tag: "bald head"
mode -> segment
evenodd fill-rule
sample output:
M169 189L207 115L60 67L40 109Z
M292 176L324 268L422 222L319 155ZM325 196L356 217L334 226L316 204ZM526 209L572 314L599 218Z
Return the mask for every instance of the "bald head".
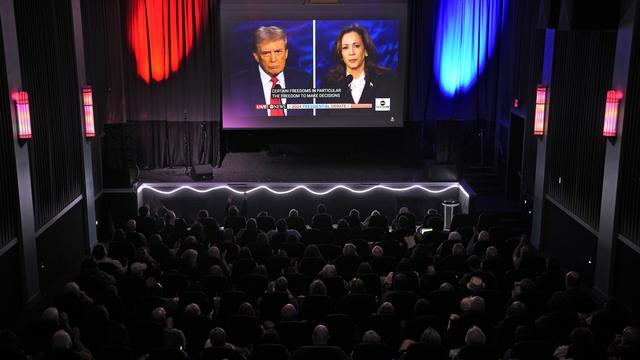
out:
M314 328L314 330L312 336L312 341L314 345L327 345L329 340L329 330L323 325L319 325Z
M161 325L165 325L164 324L166 320L166 312L164 308L160 307L153 309L151 315L151 320L156 323Z
M72 345L72 341L70 335L64 330L59 330L53 334L51 341L51 347L54 349L71 349Z
M77 295L80 294L80 289L77 283L73 282L69 282L64 285L63 290L64 293L67 294Z
M290 304L287 304L282 307L281 312L281 319L284 321L295 321L297 317L297 311L294 305Z
M42 312L41 317L42 321L49 323L53 323L58 324L59 322L59 312L57 308L53 307L48 307L50 308L47 308Z
M377 332L373 330L369 330L364 333L364 334L362 338L362 342L365 343L379 343L381 342L381 338Z
M395 313L395 309L392 303L388 302L385 302L379 307L378 314L385 315L394 315Z

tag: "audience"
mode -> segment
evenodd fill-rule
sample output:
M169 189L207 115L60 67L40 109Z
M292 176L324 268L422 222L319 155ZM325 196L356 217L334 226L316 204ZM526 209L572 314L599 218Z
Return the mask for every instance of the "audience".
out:
M226 359L248 360L253 358L310 359L359 359L496 359L500 358L613 359L640 359L640 331L613 305L600 309L575 270L562 274L556 261L539 256L524 236L514 249L491 239L491 229L479 231L469 241L458 232L442 230L442 218L433 210L425 216L422 226L416 229L415 216L408 208L401 208L391 222L376 209L362 222L358 209L353 209L335 225L324 204L318 205L309 230L296 209L277 221L264 211L247 221L234 205L229 206L222 231L206 209L199 211L195 222L191 224L164 207L157 215L147 206L140 207L138 216L114 233L112 241L95 245L74 282L67 283L39 319L28 325L22 342L12 331L0 330L0 359L44 358L87 359L135 358ZM318 238L305 237L312 231L331 235Z

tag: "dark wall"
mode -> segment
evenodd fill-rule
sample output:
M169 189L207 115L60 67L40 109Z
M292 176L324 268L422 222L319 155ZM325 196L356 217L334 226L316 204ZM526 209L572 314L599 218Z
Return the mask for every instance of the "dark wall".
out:
M543 238L541 242L542 251L549 256L558 259L565 269L578 271L581 276L583 282L589 286L593 285L595 267L597 236L587 229L561 209L548 200L545 203L543 226Z
M616 249L614 274L613 275L613 293L616 298L626 305L631 307L635 315L633 320L638 326L640 323L640 289L635 275L640 273L640 254L637 250L633 250L622 242L618 241Z
M73 279L79 270L80 263L86 253L85 242L84 216L81 202L79 202L41 234L36 239L38 258L40 289L45 304L50 303L52 296L59 292L64 284Z
M560 31L556 33L554 52L553 77L549 89L549 109L548 113L546 179L547 186L546 193L595 229L599 228L600 210L606 139L602 137L602 130L605 107L606 92L611 87L616 41L616 32L568 31Z
M640 138L640 85L640 45L640 19L640 6L637 6L637 12L635 24L633 48L630 61L628 85L627 92L622 100L625 104L621 159L618 188L618 203L619 233L640 247L640 201L640 149L638 145Z
M42 227L81 194L83 177L82 173L80 112L79 93L76 70L71 7L71 1L37 0L14 1L19 52L22 86L29 94L31 123L33 132L33 138L29 145L34 214L37 229Z
M22 297L21 276L19 255L18 246L13 246L6 252L0 256L0 275L0 288L3 294L0 298L0 327L8 326L10 327L15 326L23 304Z

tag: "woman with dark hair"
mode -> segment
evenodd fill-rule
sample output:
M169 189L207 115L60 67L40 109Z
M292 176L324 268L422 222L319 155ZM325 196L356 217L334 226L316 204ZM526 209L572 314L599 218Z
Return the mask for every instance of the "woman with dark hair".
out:
M394 76L390 69L380 66L377 62L377 51L367 29L360 25L354 24L346 27L339 33L334 44L332 53L336 66L326 75L321 84L321 88L341 88L340 98L331 98L330 102L358 104L374 104L376 98L391 98L395 88Z

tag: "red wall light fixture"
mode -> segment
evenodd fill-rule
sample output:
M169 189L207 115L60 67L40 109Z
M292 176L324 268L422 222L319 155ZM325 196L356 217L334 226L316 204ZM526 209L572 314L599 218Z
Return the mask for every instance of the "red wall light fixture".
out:
M603 137L615 137L617 134L617 121L618 115L619 103L623 96L622 91L614 90L607 91L605 113L603 133Z
M25 91L19 91L12 94L12 99L15 103L16 107L17 118L18 124L18 139L31 139L32 135L30 115L28 93Z
M534 135L544 135L545 117L546 108L547 92L547 86L539 85L536 90L535 116L534 121Z
M84 112L85 134L87 138L95 137L95 127L93 106L92 91L92 87L82 87L83 104Z

